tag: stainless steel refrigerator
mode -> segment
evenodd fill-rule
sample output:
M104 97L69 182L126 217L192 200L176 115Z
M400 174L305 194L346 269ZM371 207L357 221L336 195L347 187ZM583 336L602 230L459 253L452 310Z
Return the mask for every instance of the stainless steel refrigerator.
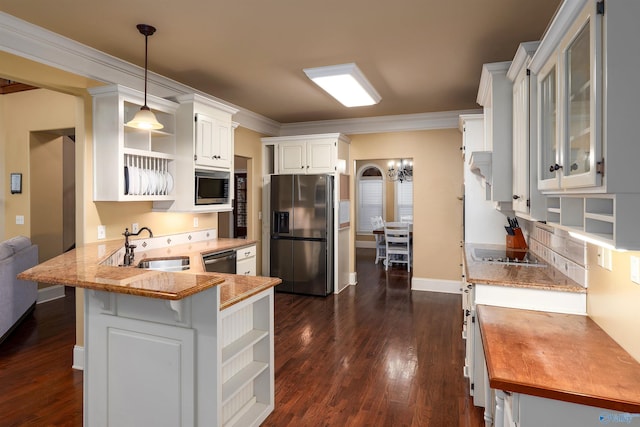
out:
M334 249L333 234L333 199L334 177L329 175L272 175L271 180L271 207L270 276L282 278L282 283L276 287L275 291L301 294L325 296L333 292L333 253Z

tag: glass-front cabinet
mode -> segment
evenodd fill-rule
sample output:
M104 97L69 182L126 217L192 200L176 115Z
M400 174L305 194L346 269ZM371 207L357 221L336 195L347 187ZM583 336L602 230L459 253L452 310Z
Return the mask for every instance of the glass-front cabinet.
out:
M544 190L553 190L592 187L601 186L602 180L599 165L602 160L601 113L601 83L601 27L602 15L597 14L597 2L588 2L559 43L557 50L550 56L538 75L539 89L538 95L540 120L539 125L540 150L539 161L539 189Z

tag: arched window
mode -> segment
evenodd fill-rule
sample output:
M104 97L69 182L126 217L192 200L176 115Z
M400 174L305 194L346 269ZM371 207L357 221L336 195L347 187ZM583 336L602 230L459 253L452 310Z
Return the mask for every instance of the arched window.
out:
M357 210L358 214L357 225L357 232L362 233L368 233L372 232L371 217L378 216L383 217L384 207L384 176L383 172L377 165L371 164L366 164L359 169L358 174L358 199Z

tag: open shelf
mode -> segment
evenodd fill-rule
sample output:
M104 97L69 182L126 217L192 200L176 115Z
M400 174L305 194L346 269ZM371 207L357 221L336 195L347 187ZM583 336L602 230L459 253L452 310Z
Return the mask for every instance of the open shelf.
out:
M260 341L268 336L268 331L253 329L238 339L222 349L222 365L224 366L234 358Z

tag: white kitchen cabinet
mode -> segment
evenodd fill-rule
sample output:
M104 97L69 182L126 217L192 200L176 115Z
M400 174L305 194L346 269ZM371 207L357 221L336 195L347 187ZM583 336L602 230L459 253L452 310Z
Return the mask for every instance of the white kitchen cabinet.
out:
M256 276L256 245L246 247L242 248L236 250L236 274L241 275L245 275Z
M139 201L146 200L161 201L173 200L175 192L165 183L169 180L168 175L174 178L176 171L176 145L175 132L176 128L175 115L178 105L174 102L148 95L147 100L148 105L164 128L160 130L141 130L132 128L126 125L144 104L144 93L118 85L96 87L88 90L93 98L94 178L93 187L94 201Z
M537 176L537 80L530 72L529 63L540 42L527 42L520 45L508 71L507 76L513 83L513 161L512 165L513 175L513 210L519 215L529 219L544 219L545 208L544 197L538 189Z
M122 426L258 426L274 409L274 368L273 287L220 311L220 287L216 286L184 299L173 301L90 290L85 291L85 326L84 425L99 426L117 425Z
M232 117L238 110L216 101L197 94L187 94L177 97L179 104L176 114L177 135L176 152L175 198L173 202L154 201L154 210L161 211L190 212L216 212L232 210L233 180L233 146L234 140L233 135L236 124L232 121ZM229 174L229 202L224 204L204 205L195 205L195 169L220 173Z
M539 187L547 190L596 187L602 185L602 175L600 167L603 157L601 132L602 128L602 53L601 49L602 31L602 14L598 14L598 3L594 1L587 1L577 15L565 29L554 52L541 69L539 75L541 115L544 119L540 123L541 145L541 154L539 166L540 178Z
M513 197L512 184L512 168L507 166L512 164L513 159L512 154L512 102L513 98L512 85L506 74L512 62L501 62L483 65L477 101L483 108L485 121L484 125L485 137L485 147L483 151L488 155L489 163L486 167L489 172L485 176L487 188L487 195L492 201L504 204L504 209L511 210Z
M292 141L282 142L278 144L279 159L279 174L307 174L330 173L336 172L337 150L337 140L332 138L303 141Z
M194 161L196 166L203 167L209 167L219 169L231 169L233 160L233 133L230 116L228 120L222 120L203 114L196 113L194 117L195 125L195 134Z
M628 210L640 205L640 192L637 184L640 180L640 169L636 166L640 155L640 144L637 144L637 120L628 112L637 110L640 88L637 82L637 71L640 66L640 46L631 35L636 30L640 12L639 3L629 0L602 2L591 0L579 0L571 2L564 2L544 36L531 62L530 68L538 78L539 132L538 186L548 197L546 218L547 222L581 234L602 244L609 244L621 249L636 250L640 248L637 229Z

